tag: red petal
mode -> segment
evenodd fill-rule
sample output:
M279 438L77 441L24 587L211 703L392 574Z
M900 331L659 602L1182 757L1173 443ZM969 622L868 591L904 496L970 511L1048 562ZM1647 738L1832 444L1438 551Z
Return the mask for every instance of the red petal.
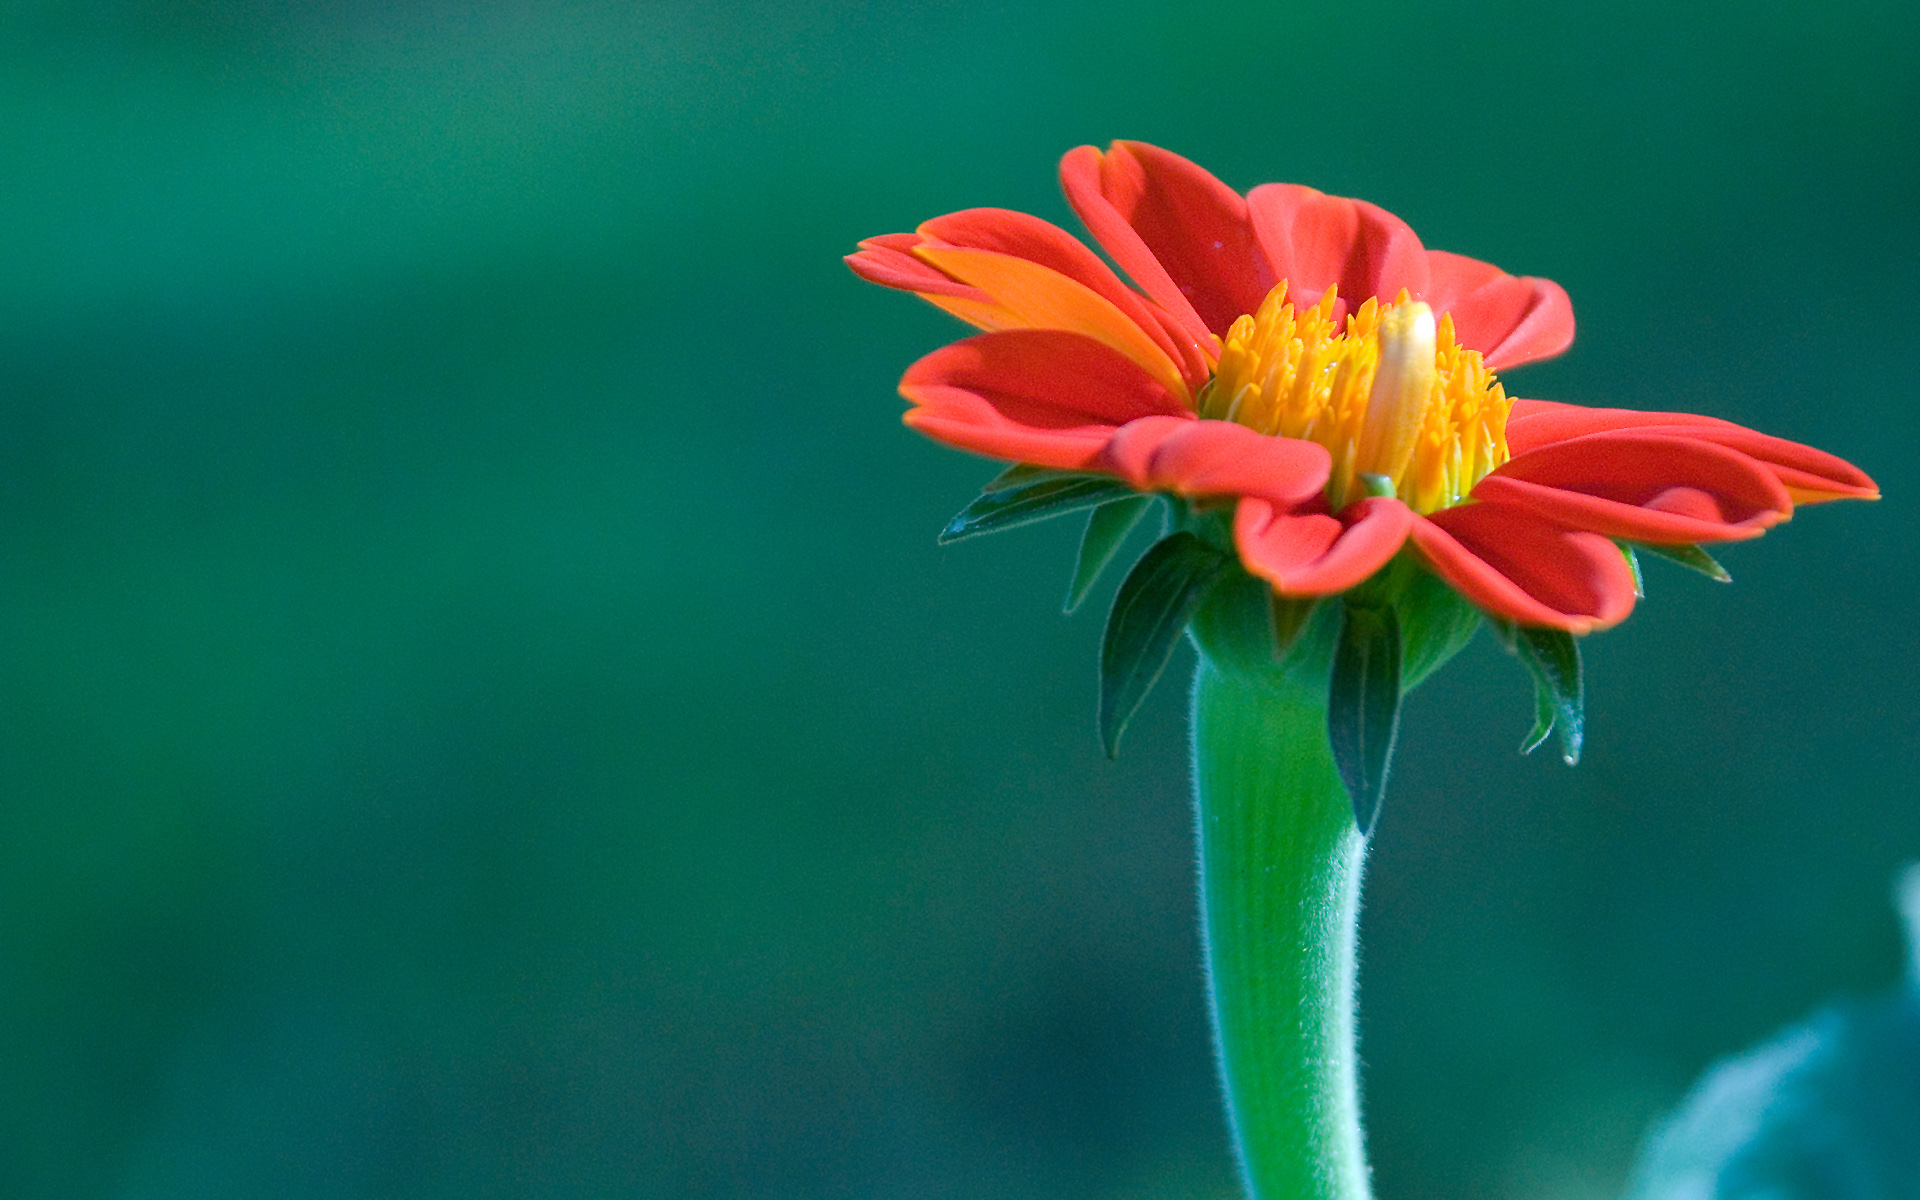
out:
M1808 504L1847 498L1874 500L1881 496L1876 483L1865 473L1844 460L1811 447L1731 424L1704 429L1677 429L1673 432L1734 449L1764 467L1785 487L1794 504Z
M1080 147L1062 158L1061 179L1068 201L1099 243L1147 294L1181 318L1192 317L1195 337L1204 343L1207 332L1222 336L1237 316L1255 311L1275 280L1253 235L1243 198L1196 164L1164 150L1139 142L1116 142L1104 157L1095 147Z
M1391 497L1370 497L1350 506L1339 515L1287 513L1267 499L1243 498L1235 515L1235 539L1242 561L1250 572L1270 582L1283 595L1329 595L1357 586L1389 561L1406 541L1415 519L1407 505Z
M916 405L903 417L908 425L941 442L985 455L1063 469L1083 469L1093 465L1117 427L1142 416L1164 415L1180 424L1193 424L1178 402L1163 385L1124 356L1085 336L1054 330L1020 330L978 335L936 350L911 366L900 383L900 393Z
M1601 432L1627 429L1691 438L1735 449L1769 471L1785 486L1794 504L1807 504L1842 498L1877 499L1880 494L1874 480L1845 460L1806 445L1771 436L1719 419L1691 414L1593 408L1542 401L1516 400L1507 428L1508 445L1514 454L1552 443Z
M1481 352L1487 366L1496 371L1557 355L1566 349L1575 334L1572 305L1564 290L1550 280L1511 276L1488 263L1441 251L1427 251L1431 281L1425 298L1436 313L1452 312L1458 343Z
M1613 408L1598 408L1549 401L1514 399L1509 416L1506 435L1510 452L1516 455L1546 444L1563 441L1593 433L1647 426L1708 425L1726 424L1717 418L1681 413L1655 413Z
M844 259L855 274L868 281L882 286L924 294L950 296L985 303L990 299L978 289L955 280L907 252L922 240L915 234L895 234L862 240L859 252Z
M1197 342L1180 319L1158 304L1151 304L1150 311L1165 333L1168 341L1175 345L1178 351L1178 364L1185 378L1198 381L1191 390L1196 394L1211 375L1218 350L1209 334L1206 346Z
M1514 503L1571 528L1650 543L1692 543L1747 539L1792 516L1792 502L1783 486L1765 469L1737 451L1690 437L1640 431L1597 434L1543 446L1515 457L1480 481L1473 491L1474 499Z
M1207 370L1190 338L1174 338L1146 300L1126 285L1097 255L1074 236L1041 218L1006 209L980 208L949 214L926 222L918 229L921 237L948 245L995 251L1043 265L1087 287L1112 304L1155 339L1170 358L1199 366L1197 373L1188 375L1188 381L1195 389L1206 382Z
M1232 422L1211 420L1191 421L1159 417L1134 421L1116 433L1103 455L1103 465L1142 491L1173 491L1186 496L1249 496L1263 498L1289 508L1318 496L1329 478L1331 461L1328 452L1317 444L1296 439L1268 436Z
M1330 286L1337 286L1342 302L1335 312L1336 320L1370 296L1391 302L1403 287L1417 300L1429 287L1429 270L1425 251L1412 229L1396 216L1370 203L1327 195L1303 185L1269 184L1254 188L1247 199L1250 220L1276 278L1285 279L1296 308L1316 303Z
M1102 194L1102 168L1105 157L1094 146L1082 146L1065 154L1060 165L1060 178L1067 201L1094 238L1137 285L1179 322L1188 338L1203 343L1213 335L1192 304L1127 221Z
M1611 541L1597 534L1568 530L1511 505L1488 502L1463 505L1415 520L1410 538L1432 569L1471 602L1492 615L1525 625L1559 628L1579 635L1616 624L1630 613L1635 600L1633 575L1623 555Z

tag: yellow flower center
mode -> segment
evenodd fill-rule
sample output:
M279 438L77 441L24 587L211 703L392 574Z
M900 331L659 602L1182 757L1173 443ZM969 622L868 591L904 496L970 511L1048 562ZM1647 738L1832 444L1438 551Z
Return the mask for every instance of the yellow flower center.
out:
M1331 451L1333 466L1326 494L1335 510L1365 494L1396 495L1422 514L1458 503L1482 477L1509 457L1504 431L1511 403L1478 352L1458 346L1449 314L1436 321L1427 304L1410 301L1405 290L1389 305L1370 297L1337 328L1332 316L1337 294L1331 287L1318 303L1296 314L1283 281L1270 291L1256 314L1240 316L1229 331L1213 378L1198 399L1199 416L1234 421L1270 435L1313 440Z

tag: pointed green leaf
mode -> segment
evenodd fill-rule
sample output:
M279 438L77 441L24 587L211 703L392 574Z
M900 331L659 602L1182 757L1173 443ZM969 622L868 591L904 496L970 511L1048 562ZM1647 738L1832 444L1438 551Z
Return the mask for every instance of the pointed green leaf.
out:
M1270 609L1275 655L1277 659L1286 659L1310 624L1320 601L1320 597L1285 597L1270 591Z
M1720 563L1697 545L1660 545L1645 543L1635 543L1636 547L1698 572L1720 582L1731 582L1731 576Z
M976 535L1011 528L1061 514L1097 506L1105 502L1134 494L1132 489L1109 476L1051 473L1037 481L984 492L950 522L937 538L941 545Z
M1519 748L1522 755L1529 755L1542 744L1553 731L1556 721L1556 710L1551 693L1536 681L1534 689L1535 707L1535 723Z
M1041 481L1047 478L1085 474L1080 472L1065 471L1023 463L1018 463L1008 467L982 487L984 492L996 492Z
M1513 648L1534 679L1536 691L1536 712L1550 706L1553 713L1553 727L1558 730L1564 760L1571 766L1579 761L1584 735L1584 694L1579 648L1572 635L1562 630L1524 627L1514 629ZM1529 750L1540 742L1530 738ZM1541 721L1536 717L1536 733Z
M1339 642L1335 650L1329 694L1328 723L1329 742L1361 831L1369 837L1379 814L1396 736L1401 694L1401 644L1397 618L1391 606L1374 608L1351 604L1346 609Z
M1148 550L1122 583L1108 618L1102 645L1099 728L1107 756L1115 757L1122 732L1171 658L1175 644L1197 607L1233 560L1190 532L1181 531L1161 540Z
M1635 597L1639 599L1645 599L1644 579L1639 560L1633 543L1622 541L1615 541L1623 555L1631 573Z
M1081 542L1074 572L1064 606L1066 614L1075 611L1103 571L1113 559L1126 539L1151 507L1155 497L1148 495L1136 495L1106 502L1093 509Z
M1422 569L1406 573L1393 603L1400 626L1402 650L1402 694L1406 694L1466 646L1482 624L1481 612L1430 571Z

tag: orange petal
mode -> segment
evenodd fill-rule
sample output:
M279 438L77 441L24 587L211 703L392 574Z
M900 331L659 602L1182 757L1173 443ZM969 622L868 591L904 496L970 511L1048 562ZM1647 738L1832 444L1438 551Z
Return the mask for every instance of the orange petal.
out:
M1146 331L1167 354L1181 364L1190 387L1197 389L1207 381L1208 365L1191 338L1175 334L1179 326L1163 320L1153 304L1125 284L1103 260L1076 237L1041 218L1007 209L977 208L944 215L919 226L920 239L938 245L986 250L1021 258L1056 271L1085 286L1116 306L1128 319Z
M987 306L961 298L929 296L934 303L985 329L1050 329L1080 333L1108 346L1131 359L1190 406L1192 396L1177 364L1148 332L1092 289L1054 270L1022 258L986 250L920 245L914 254L955 279L980 289L992 299Z
M910 251L923 240L916 234L896 234L862 240L859 252L844 259L855 274L866 280L886 287L915 292L929 297L939 295L985 302L989 299L978 289L954 280L913 256Z

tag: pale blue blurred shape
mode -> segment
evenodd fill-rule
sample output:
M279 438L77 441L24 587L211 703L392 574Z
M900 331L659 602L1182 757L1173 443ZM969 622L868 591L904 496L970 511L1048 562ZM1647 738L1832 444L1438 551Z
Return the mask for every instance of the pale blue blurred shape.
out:
M1897 893L1913 952L1907 979L1890 993L1870 1000L1835 1005L1746 1054L1718 1064L1701 1079L1678 1112L1656 1129L1645 1148L1629 1194L1632 1200L1906 1200L1920 1196L1920 865L1906 870Z

